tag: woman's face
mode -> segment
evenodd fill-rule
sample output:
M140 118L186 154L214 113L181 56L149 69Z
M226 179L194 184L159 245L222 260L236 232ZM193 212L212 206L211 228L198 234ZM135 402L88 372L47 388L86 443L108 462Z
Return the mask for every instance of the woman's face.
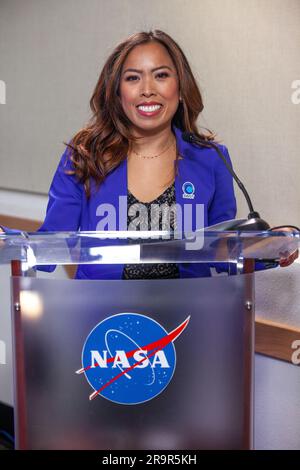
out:
M164 46L157 42L153 42L137 46L129 53L124 63L121 74L120 87L120 96L123 109L126 115L131 122L133 128L139 135L149 131L161 130L171 125L171 121L178 107L179 99L179 89L176 69L170 56Z

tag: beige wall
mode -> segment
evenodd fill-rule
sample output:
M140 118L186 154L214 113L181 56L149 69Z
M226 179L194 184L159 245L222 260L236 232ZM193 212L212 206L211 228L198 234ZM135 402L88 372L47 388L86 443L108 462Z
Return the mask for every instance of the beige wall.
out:
M151 0L89 0L85 2L78 0L0 0L0 75L2 95L6 88L5 100L0 100L0 187L35 192L46 193L59 157L63 149L62 141L67 140L83 125L89 114L88 101L104 61L115 43L129 34L142 29L163 28L176 39L185 51L199 81L205 100L205 111L201 122L214 130L229 148L236 170L248 188L255 206L271 224L290 223L300 224L300 193L298 189L300 176L300 109L292 85L300 76L300 0ZM238 193L239 215L246 215L246 205Z

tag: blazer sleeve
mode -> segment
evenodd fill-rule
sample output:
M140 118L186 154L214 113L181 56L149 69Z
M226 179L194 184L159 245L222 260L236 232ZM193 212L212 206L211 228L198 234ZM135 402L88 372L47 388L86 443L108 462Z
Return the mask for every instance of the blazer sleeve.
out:
M83 185L78 182L75 175L67 175L66 171L74 169L70 158L70 151L67 147L62 156L57 169L54 175L49 191L49 197L45 219L42 225L38 230L42 232L61 231L77 231L80 227L80 223L82 207L83 189ZM40 265L36 268L42 271L53 272L56 265L42 266Z
M80 227L80 223L82 207L83 189L83 185L78 182L75 175L70 175L66 174L66 171L74 169L69 157L70 153L68 147L62 156L57 169L54 175L49 191L49 198L44 222L38 231L77 231Z
M233 179L221 158L217 154L216 156L214 173L215 183L215 191L208 210L208 225L210 226L226 220L235 219L237 208L233 185ZM228 150L226 146L220 146L220 149L225 156L228 163L232 165Z

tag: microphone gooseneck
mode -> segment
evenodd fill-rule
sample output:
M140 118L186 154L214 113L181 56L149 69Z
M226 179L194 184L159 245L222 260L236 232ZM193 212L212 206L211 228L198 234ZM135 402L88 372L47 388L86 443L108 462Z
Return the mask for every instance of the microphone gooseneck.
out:
M270 225L264 220L260 216L258 212L254 210L250 197L245 187L236 174L231 166L226 159L225 155L221 151L217 145L213 142L207 141L192 133L188 132L184 132L182 135L183 140L192 144L202 147L212 148L216 151L218 155L222 160L224 164L241 190L247 202L249 209L248 219L246 219L231 221L226 226L226 222L221 224L224 230L236 230L259 231L264 231L270 229Z

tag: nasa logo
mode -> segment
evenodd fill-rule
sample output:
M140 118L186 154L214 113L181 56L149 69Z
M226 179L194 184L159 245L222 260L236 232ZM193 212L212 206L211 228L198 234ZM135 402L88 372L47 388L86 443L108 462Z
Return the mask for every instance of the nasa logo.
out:
M175 371L176 357L174 342L188 325L190 317L169 333L156 321L149 317L135 313L121 313L106 318L93 329L87 338L82 351L82 368L75 373L80 374L84 373L88 382L94 390L88 399L93 400L98 394L115 403L127 405L143 403L152 399L163 391L169 384Z
M193 184L194 183L189 182L185 182L182 186L183 194L183 198L190 199L194 199L195 195L195 188Z

